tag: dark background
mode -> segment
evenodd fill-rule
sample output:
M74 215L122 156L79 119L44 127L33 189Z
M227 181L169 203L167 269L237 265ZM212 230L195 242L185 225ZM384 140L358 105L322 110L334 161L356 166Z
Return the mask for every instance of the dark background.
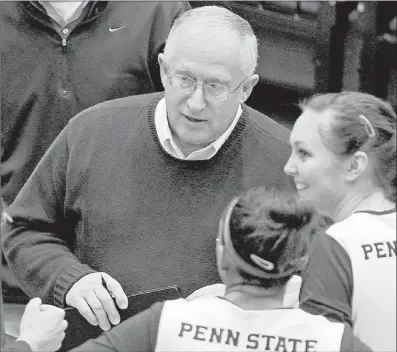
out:
M334 2L326 1L190 1L192 7L216 4L227 8L245 18L251 25L259 41L259 63L257 69L260 79L247 103L251 106L275 119L290 129L299 114L298 101L314 93L335 92L343 90L353 90L367 92L390 101L396 110L396 81L397 53L395 19L397 12L397 1L369 2L347 1Z

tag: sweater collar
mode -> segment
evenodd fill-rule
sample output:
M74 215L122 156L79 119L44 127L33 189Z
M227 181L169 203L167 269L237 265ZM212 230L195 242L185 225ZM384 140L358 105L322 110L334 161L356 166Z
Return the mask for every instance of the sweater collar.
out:
M177 158L187 160L203 160L212 158L219 150L226 141L233 131L242 113L242 109L240 105L233 121L226 131L217 139L205 147L193 152L186 156L183 153L178 146L170 130L167 116L166 103L165 98L162 98L156 106L155 115L155 125L157 134L162 147L171 155Z
M241 105L242 111L241 115L231 133L215 155L209 159L201 160L190 160L180 159L170 154L165 150L160 141L157 133L155 121L155 114L158 103L164 96L164 92L159 93L153 93L153 97L148 107L148 123L151 134L157 146L158 151L166 157L181 165L185 165L188 167L200 168L206 165L216 162L223 154L229 150L241 136L243 131L250 120L249 116L248 107L244 104Z

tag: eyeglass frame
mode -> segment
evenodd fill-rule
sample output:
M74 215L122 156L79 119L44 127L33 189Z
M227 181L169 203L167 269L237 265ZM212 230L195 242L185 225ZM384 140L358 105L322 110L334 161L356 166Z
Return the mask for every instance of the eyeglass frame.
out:
M246 81L249 76L245 77L234 90L229 90L227 86L223 84L215 83L225 87L228 93L228 94L227 98L220 100L211 98L206 95L205 86L206 86L212 83L198 83L197 80L196 80L191 77L186 75L182 75L175 73L172 75L168 73L167 72L167 77L169 80L171 88L175 90L177 92L183 94L188 94L190 95L194 93L197 88L197 84L198 85L203 87L203 94L205 98L211 101L222 102L227 100L230 99L231 95L236 92L239 87ZM172 78L176 75L189 78L190 79L195 82L194 88L193 88L192 92L188 93L189 92L182 92L178 90L173 86L172 82Z

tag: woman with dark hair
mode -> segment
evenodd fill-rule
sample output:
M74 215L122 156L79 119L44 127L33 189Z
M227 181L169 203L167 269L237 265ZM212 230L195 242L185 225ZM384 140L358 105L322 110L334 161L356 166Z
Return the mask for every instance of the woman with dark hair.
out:
M71 351L77 352L86 351L236 351L250 350L288 351L370 351L367 347L354 337L348 324L332 322L323 317L307 313L295 306L286 306L283 302L286 282L306 265L311 241L316 230L316 218L312 209L302 204L296 196L283 194L273 189L257 188L250 190L241 196L232 200L225 210L220 220L216 246L217 263L220 276L227 288L224 296L199 297L191 300L181 299L157 303L147 310L123 322L95 340L91 340Z
M317 95L302 103L302 113L295 123L290 138L292 153L285 167L285 172L294 178L300 198L312 204L318 212L331 218L335 223L328 228L324 236L320 236L304 273L300 298L301 308L312 314L321 314L338 321L346 322L353 327L353 332L375 351L396 351L396 122L396 114L388 103L368 94L355 92L343 92Z

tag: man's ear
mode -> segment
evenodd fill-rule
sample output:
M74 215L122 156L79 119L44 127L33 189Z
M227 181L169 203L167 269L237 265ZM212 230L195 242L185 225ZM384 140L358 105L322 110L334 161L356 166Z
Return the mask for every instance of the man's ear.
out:
M163 53L160 53L158 56L158 61L160 68L160 72L162 84L164 88L165 88L167 76L166 74L167 72L167 65L165 57Z
M356 180L363 174L367 167L368 163L368 157L366 153L361 151L358 151L352 155L349 159L347 165L347 171L346 180L351 182Z
M258 82L259 80L259 75L257 74L253 74L252 76L246 79L242 86L242 90L240 94L240 103L244 103L249 97L251 94L253 89Z

